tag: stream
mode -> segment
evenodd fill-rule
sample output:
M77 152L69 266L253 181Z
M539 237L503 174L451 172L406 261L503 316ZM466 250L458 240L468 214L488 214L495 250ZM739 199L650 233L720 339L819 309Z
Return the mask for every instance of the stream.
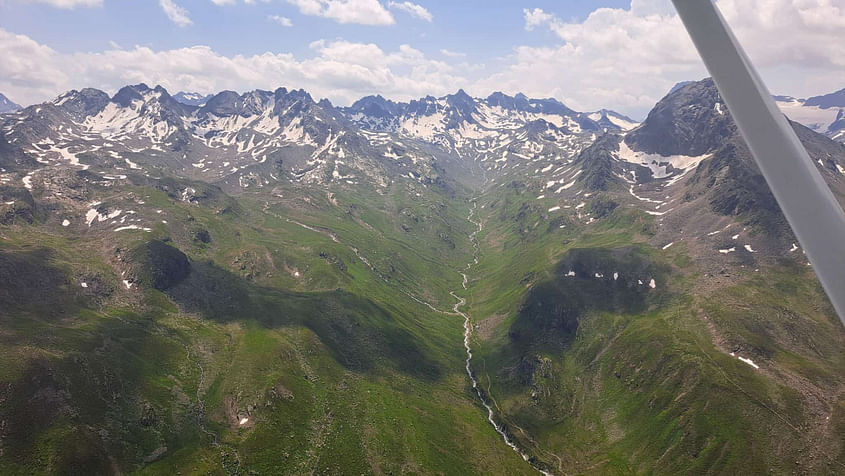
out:
M529 461L529 456L521 450L506 432L502 426L495 421L493 408L487 400L479 387L471 366L473 356L470 341L472 330L472 323L469 315L460 310L466 303L466 299L457 295L453 290L450 294L458 301L453 307L453 312L464 319L464 346L466 351L465 370L480 401L487 411L488 421L508 446L539 472L547 476L551 476L551 473L539 468ZM467 290L468 278L466 273L474 265L478 263L479 247L477 235L482 229L482 221L472 221L477 208L477 203L473 201L473 206L470 210L467 220L475 225L476 229L469 236L474 248L473 260L469 262L461 273L462 279L462 289Z
M450 291L450 295L457 300L451 312L438 309L428 302L403 289L399 290L413 300L439 313L461 316L464 320L464 346L466 351L465 370L480 401L487 411L487 417L488 421L509 447L518 454L536 470L546 476L552 476L552 474L538 467L531 462L528 454L521 450L500 424L495 421L493 408L482 393L471 367L473 354L470 344L470 340L472 333L472 323L469 315L460 310L466 303L466 299L457 295L454 291ZM480 220L473 219L477 209L477 203L473 200L473 204L466 219L477 228L468 236L474 248L472 261L468 262L461 273L463 290L467 290L468 280L467 272L479 262L479 246L476 235L481 231L483 226ZM328 236L333 242L347 246L369 269L383 280L388 282L376 269L367 258L362 255L357 248L342 242L335 233L330 230L321 229L284 217L271 213L270 214L278 218L315 232Z

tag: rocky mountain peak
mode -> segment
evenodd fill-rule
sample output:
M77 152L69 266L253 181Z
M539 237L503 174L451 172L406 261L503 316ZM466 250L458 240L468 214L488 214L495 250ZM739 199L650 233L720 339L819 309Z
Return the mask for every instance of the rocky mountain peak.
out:
M354 102L348 109L350 113L360 113L370 117L382 119L394 117L402 113L405 105L384 98L380 95L371 95L362 98Z
M113 96L111 100L121 106L125 107L129 107L133 101L139 101L144 102L145 98L144 94L151 91L149 87L143 83L135 85L127 85L122 88Z
M110 101L109 96L104 92L100 90L92 88L85 88L80 91L72 90L58 97L53 104L67 112L76 121L82 121L89 116L95 115L102 111Z
M13 102L1 93L0 94L0 114L15 112L21 109L21 106Z
M194 92L187 92L181 91L173 95L174 100L178 101L182 104L190 106L203 106L207 101L214 96L210 94L206 95Z
M625 141L633 150L664 155L664 156L677 155L698 156L718 148L735 133L735 127L712 79L709 78L684 85L672 91L657 103L642 124L626 136Z
M210 113L219 116L227 116L236 114L236 104L240 96L235 91L225 90L213 96L207 101L205 105L200 108L199 113L200 114Z

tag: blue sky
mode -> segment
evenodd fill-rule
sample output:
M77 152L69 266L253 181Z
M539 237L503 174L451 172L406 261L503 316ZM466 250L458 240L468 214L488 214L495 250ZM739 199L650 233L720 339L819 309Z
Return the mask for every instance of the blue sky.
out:
M456 49L485 61L508 53L514 44L541 45L553 38L552 32L532 32L524 30L523 9L527 7L522 2L501 0L422 1L435 20L428 22L399 11L392 10L396 23L385 27L355 24L343 24L315 16L302 14L295 5L282 1L257 2L251 5L236 4L216 5L208 0L175 0L188 11L193 24L182 28L169 20L156 0L104 1L101 7L64 9L45 3L14 1L0 2L3 15L0 26L28 36L59 51L66 52L103 50L112 41L124 47L143 45L156 49L168 49L197 44L207 45L225 55L286 51L298 54L310 54L308 45L315 40L337 38L360 42L372 42L389 49L408 43L427 53L435 54L442 49ZM564 19L581 20L598 7L626 7L629 0L573 0L563 1L543 0L530 3L531 7L557 12ZM293 26L286 28L269 19L272 14L290 18Z
M44 101L68 89L90 86L113 92L122 85L142 81L166 86L170 91L191 90L206 93L227 89L244 90L258 88L299 87L343 105L362 95L378 93L401 101L427 94L440 95L462 88L479 97L496 90L557 98L582 111L610 107L640 118L676 81L700 78L707 75L667 0L482 1L390 0L0 0L0 91L22 104ZM843 0L720 0L716 1L774 92L802 96L824 93L845 87L845 54L838 45L845 36L845 6Z

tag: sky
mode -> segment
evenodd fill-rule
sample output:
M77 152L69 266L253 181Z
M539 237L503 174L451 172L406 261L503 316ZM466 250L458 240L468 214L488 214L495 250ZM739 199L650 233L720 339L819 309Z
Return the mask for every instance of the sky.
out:
M317 99L325 97L338 105L348 105L362 96L376 94L402 101L429 95L440 96L461 89L481 98L495 91L557 98L576 110L614 109L640 120L676 82L708 76L669 0L71 0L0 0L0 92L24 106L49 100L68 90L93 87L112 93L127 84L162 85L170 91L214 93L227 89L243 92L254 89L303 88ZM772 93L804 97L845 89L845 0L715 0Z

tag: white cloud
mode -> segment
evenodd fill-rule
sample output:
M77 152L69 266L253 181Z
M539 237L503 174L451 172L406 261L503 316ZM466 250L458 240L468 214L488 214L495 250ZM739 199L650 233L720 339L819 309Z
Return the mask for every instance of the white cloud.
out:
M554 21L559 21L552 15L539 8L534 8L533 10L529 9L523 9L525 24L525 29L530 31L535 29L537 27L552 23Z
M293 25L292 21L288 18L283 16L277 15L269 15L267 18L272 21L277 23L285 27L292 27Z
M188 16L189 12L184 8L178 5L172 0L159 0L159 4L164 12L171 21L180 27L184 27L193 24L192 20Z
M103 0L22 0L26 3L41 3L50 5L58 8L71 9L78 7L94 7L103 5Z
M394 16L377 0L287 0L287 2L296 6L302 14L332 19L343 24L350 23L368 25L390 25L395 23Z
M312 58L298 58L288 53L266 53L249 56L225 56L206 46L200 46L158 51L139 46L129 49L112 49L95 53L62 53L40 44L26 36L13 34L0 28L0 56L6 59L0 63L0 91L27 104L48 100L70 89L96 87L112 93L124 85L144 82L150 85L160 84L170 91L186 90L207 93L228 89L243 91L259 88L272 89L282 86L290 88L304 88L316 98L327 97L337 104L349 104L362 96L377 93L396 99L407 100L430 94L440 95L452 92L460 85L470 82L463 74L466 70L429 57L407 44L389 52L372 43L355 43L341 40L317 41L311 44Z
M387 3L389 8L403 11L413 16L431 23L433 20L433 15L425 8L419 4L415 4L409 1L399 2L395 2L391 0Z
M18 99L22 104L43 100L55 95L64 89L70 78L64 70L54 61L56 54L51 48L39 44L26 36L14 34L0 28L0 57L6 59L0 63L0 91Z
M703 78L707 73L669 1L661 0L632 0L629 9L598 8L581 22L566 21L539 8L524 10L524 25L527 30L549 29L561 42L543 47L523 46L515 48L508 67L477 82L472 90L478 93L500 89L509 92L522 91L529 95L558 97L574 108L584 110L612 107L641 116L677 81ZM804 96L837 90L844 86L845 50L841 45L845 32L845 5L839 7L841 0L718 0L717 4L770 89L776 93Z
M466 57L466 53L457 52L447 49L441 49L440 52L442 55L453 58L461 58Z

